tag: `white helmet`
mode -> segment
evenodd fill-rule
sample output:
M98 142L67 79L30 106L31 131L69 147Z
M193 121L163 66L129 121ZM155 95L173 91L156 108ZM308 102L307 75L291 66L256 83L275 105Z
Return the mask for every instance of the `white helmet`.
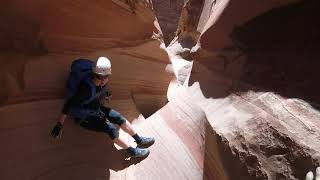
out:
M111 63L109 59L105 57L99 57L93 70L94 72L95 73L103 76L107 75L111 75Z

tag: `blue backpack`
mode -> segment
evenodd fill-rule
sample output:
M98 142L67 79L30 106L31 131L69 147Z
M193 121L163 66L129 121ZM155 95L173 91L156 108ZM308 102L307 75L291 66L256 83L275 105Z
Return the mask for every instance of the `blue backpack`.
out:
M92 86L91 77L93 70L94 64L95 63L90 60L86 59L78 59L73 61L71 67L71 71L68 78L66 88L67 86L66 98L68 99L72 97L77 93L80 83L87 83L91 88Z

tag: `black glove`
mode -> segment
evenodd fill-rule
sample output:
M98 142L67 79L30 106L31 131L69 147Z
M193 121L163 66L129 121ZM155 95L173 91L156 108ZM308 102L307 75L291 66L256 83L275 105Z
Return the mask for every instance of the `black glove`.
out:
M62 133L63 126L59 121L54 127L51 132L51 135L55 138L60 137Z

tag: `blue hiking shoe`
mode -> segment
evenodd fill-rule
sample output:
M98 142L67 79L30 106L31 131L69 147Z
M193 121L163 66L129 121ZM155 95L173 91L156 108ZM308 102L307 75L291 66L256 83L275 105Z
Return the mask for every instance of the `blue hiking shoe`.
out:
M155 139L152 137L143 137L141 135L139 141L136 141L136 142L139 148L140 147L145 147L143 148L149 147L155 143Z
M137 158L143 158L148 156L150 152L148 149L140 148L132 148L132 150L130 150L129 155L130 153L130 157Z

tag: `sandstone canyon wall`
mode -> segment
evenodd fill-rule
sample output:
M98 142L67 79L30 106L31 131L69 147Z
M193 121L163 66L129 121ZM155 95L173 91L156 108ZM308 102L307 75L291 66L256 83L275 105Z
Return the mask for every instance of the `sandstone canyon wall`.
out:
M320 165L320 106L318 79L319 75L319 41L318 2L314 0L257 1L213 0L148 0L76 1L66 0L59 2L49 0L28 2L20 0L2 2L0 9L0 51L0 78L2 86L0 90L1 150L0 179L192 179L302 179L308 171ZM124 151L115 149L106 135L84 130L74 124L70 118L66 123L62 140L53 141L49 133L57 118L63 105L64 86L71 61L79 57L94 59L106 55L112 60L113 73L110 85L114 99L107 105L123 113L141 134L154 136L157 142L150 148L151 154L144 160L128 160ZM134 146L133 140L121 131L121 136Z
M319 148L317 140L319 133L315 131L319 125L319 118L317 114L319 107L318 92L320 87L314 84L319 76L318 70L313 69L320 65L317 60L319 56L318 33L318 22L313 21L313 17L320 17L316 9L318 2L314 1L264 1L260 2L252 1L210 1L201 2L212 7L204 6L200 16L184 17L191 24L197 24L197 28L193 27L185 28L194 30L182 32L168 48L174 49L180 47L179 55L193 61L193 68L191 74L191 83L199 80L202 91L206 97L213 97L210 103L200 103L217 137L218 146L225 169L230 179L275 179L303 179L308 169L314 169L319 163ZM217 161L205 162L204 176L212 180L217 172L211 173L207 164L211 165ZM200 74L204 74L203 65L209 69L209 73L205 76ZM206 148L207 157L213 157ZM197 5L200 1L188 2ZM186 10L190 11L188 5ZM246 8L244 4L249 4ZM220 8L224 8L223 13ZM194 52L194 48L199 50Z

